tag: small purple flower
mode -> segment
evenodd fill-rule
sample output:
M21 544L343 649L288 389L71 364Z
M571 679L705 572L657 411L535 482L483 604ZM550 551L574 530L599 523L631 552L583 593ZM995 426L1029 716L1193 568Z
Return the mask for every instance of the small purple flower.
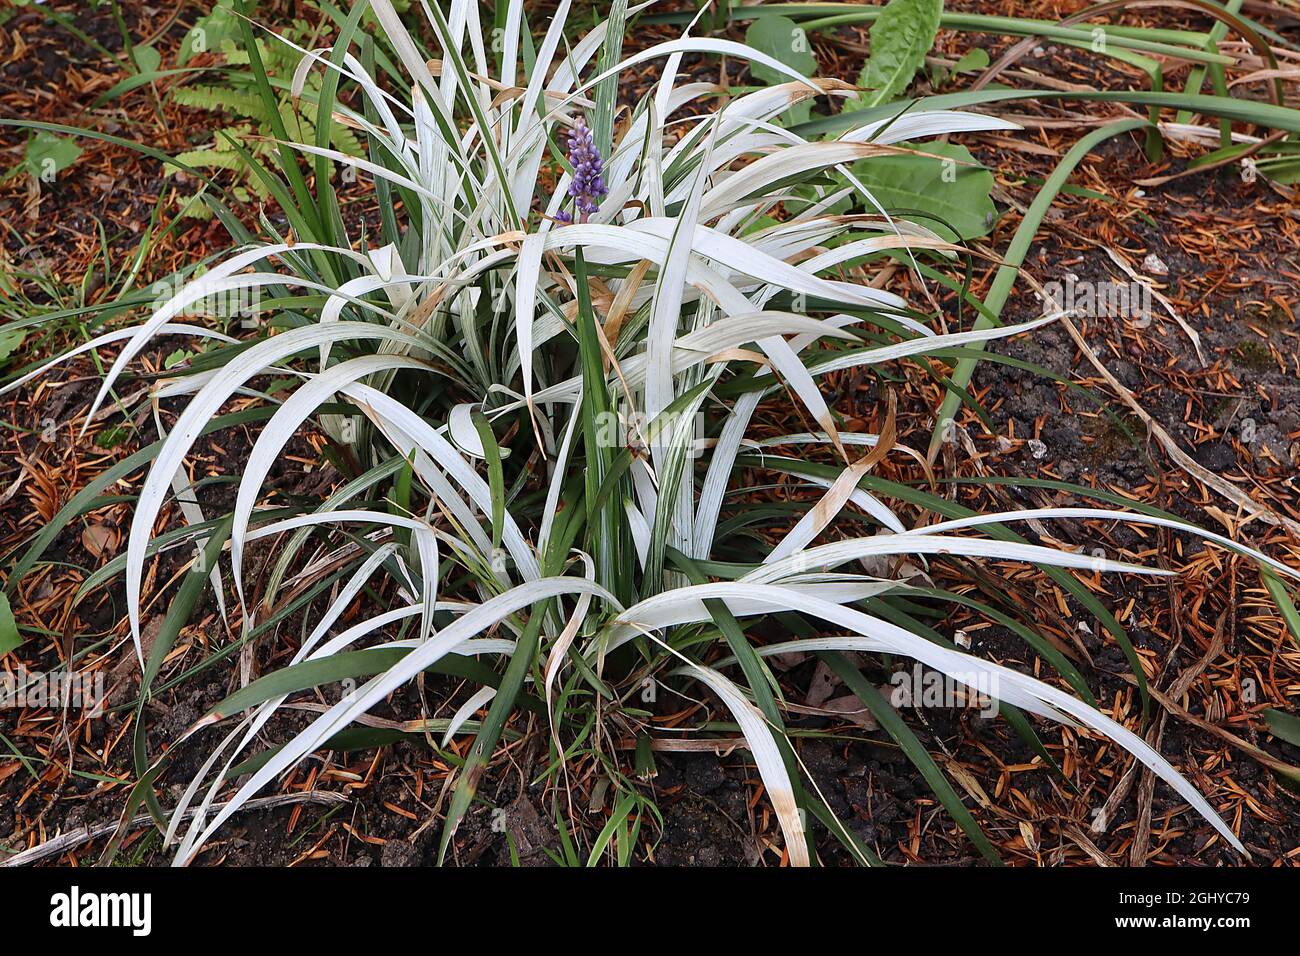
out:
M595 146L591 130L582 116L578 116L568 137L568 159L573 168L573 178L568 190L569 195L574 198L579 222L586 222L589 216L598 210L598 200L609 193L603 178L603 160ZM572 214L561 213L555 218L567 222L573 222Z

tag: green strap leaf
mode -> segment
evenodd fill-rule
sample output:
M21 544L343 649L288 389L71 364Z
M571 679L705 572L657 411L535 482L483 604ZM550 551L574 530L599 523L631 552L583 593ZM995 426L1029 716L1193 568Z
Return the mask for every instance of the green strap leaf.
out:
M0 656L7 654L18 647L22 642L7 594L0 592Z
M1300 746L1300 717L1275 709L1264 710L1263 715L1273 735L1295 746Z
M897 743L924 778L944 806L971 840L983 857L993 865L1002 865L1002 860L970 812L965 806L947 778L910 728L870 682L838 652L818 652L817 656L825 662L870 711L880 725Z

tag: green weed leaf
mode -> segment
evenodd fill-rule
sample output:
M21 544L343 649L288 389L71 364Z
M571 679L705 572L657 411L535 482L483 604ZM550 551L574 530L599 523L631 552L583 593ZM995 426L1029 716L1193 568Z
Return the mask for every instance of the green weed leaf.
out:
M70 167L81 155L83 151L73 140L42 131L36 134L28 143L25 156L25 166L32 176L45 179Z
M943 8L942 0L890 0L870 30L870 55L857 84L866 90L856 108L870 108L890 101L906 90L934 42Z
M746 36L746 43L782 62L806 76L814 76L818 71L817 61L806 33L794 21L782 16L757 18L749 27ZM770 84L789 82L789 78L760 63L752 63L751 73L755 80ZM805 101L783 114L791 126L806 121L811 117L812 101Z
M965 147L934 142L919 144L919 151L930 155L876 157L856 163L853 171L887 211L900 213L932 229L948 240L966 240L987 234L996 220L997 212L990 196L994 177L986 169L970 166L974 159Z

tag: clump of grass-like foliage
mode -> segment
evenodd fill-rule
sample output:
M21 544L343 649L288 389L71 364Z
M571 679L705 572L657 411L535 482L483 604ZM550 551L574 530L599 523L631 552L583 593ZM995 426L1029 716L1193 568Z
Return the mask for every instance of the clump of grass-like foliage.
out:
M887 408L879 435L847 432L819 389L820 378L1029 332L1054 319L941 334L903 299L870 286L871 264L883 255L953 257L965 252L923 226L887 216L849 169L919 139L1015 126L984 114L920 109L864 123L827 140L803 140L777 119L813 96L841 102L857 95L848 83L803 77L773 57L731 41L688 36L624 57L621 34L626 8L569 46L564 0L537 44L517 0L486 25L475 2L424 5L421 30L408 29L388 0L355 6L330 49L304 51L292 88L356 133L364 159L334 150L326 122L306 144L277 129L279 168L251 167L288 218L288 233L256 239L225 215L241 246L159 306L143 324L100 337L90 347L125 341L101 387L96 409L134 359L160 334L208 336L208 348L152 392L155 401L184 398L179 416L149 454L125 553L90 585L124 572L130 623L144 670L140 710L185 620L209 586L222 598L227 572L238 596L236 636L219 656L243 655L304 615L303 636L289 664L244 685L188 731L205 738L227 727L169 815L177 862L187 863L245 801L317 749L367 741L358 719L425 671L455 674L480 686L450 720L422 724L427 732L474 734L447 809L443 854L516 707L539 711L551 729L550 779L561 787L571 760L593 760L617 787L616 813L590 850L627 854L648 805L635 784L657 732L639 697L648 682L686 696L708 689L730 712L760 772L794 865L814 857L810 814L864 864L876 857L831 814L785 733L784 700L766 658L798 651L818 654L895 738L984 856L997 855L933 760L844 652L878 653L913 659L998 698L1003 716L1049 762L1027 714L1100 732L1139 758L1240 850L1242 846L1207 801L1150 746L1080 696L962 651L903 616L877 613L882 599L921 591L888 569L945 555L1036 565L1152 575L1163 571L1027 543L1007 527L1030 519L1107 518L1160 525L1247 550L1170 518L1083 507L978 515L871 474L884 456L911 451ZM232 513L208 520L188 485L185 458L208 430L256 422L262 425L248 458L229 469L239 486ZM264 483L292 439L315 426L347 480L318 502L264 505ZM708 111L695 108L719 90L677 77L683 56L722 56L759 63L786 79ZM148 565L161 551L183 546L200 549L146 658L139 640ZM249 757L270 719L295 692L346 681L354 686L286 742ZM257 289L265 323L233 342L219 329L176 321L194 302ZM348 230L331 182L340 168L373 179L380 216L377 234ZM725 514L757 471L818 491L815 503ZM761 402L794 402L815 430L755 440L749 426ZM622 71L651 61L662 71L655 89L616 123L614 94ZM167 762L151 758L138 723L139 800L165 819L152 788ZM587 127L601 167L601 190L586 167L571 191L570 140ZM222 416L223 406L270 374L294 383L259 406ZM792 639L763 645L750 631L758 619L779 621ZM169 498L181 504L188 526L153 535ZM241 23L255 81L274 104L247 22ZM832 450L839 465L814 464L797 453L812 444ZM1080 695L1091 695L1064 658L1049 656ZM848 193L873 214L828 213ZM250 545L260 540L259 571L250 591ZM367 5L383 36L360 32ZM398 596L390 607L366 598L380 591ZM1247 552L1284 575L1295 573L1259 553Z

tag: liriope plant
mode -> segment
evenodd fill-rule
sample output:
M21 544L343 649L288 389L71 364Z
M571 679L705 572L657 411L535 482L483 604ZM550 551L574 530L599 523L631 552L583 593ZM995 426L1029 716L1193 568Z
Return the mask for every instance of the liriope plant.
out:
M519 0L502 9L500 42L488 45L477 4L425 5L423 30L408 30L388 0L356 5L331 49L306 52L294 86L321 69L321 102L366 141L367 159L282 137L279 170L255 167L287 215L293 234L253 240L161 304L142 325L101 336L85 348L125 341L94 402L97 410L133 359L161 334L203 336L213 342L192 364L153 387L152 401L185 400L170 430L142 456L150 465L135 505L126 551L88 585L124 573L130 630L144 668L139 713L186 618L208 586L222 594L227 551L236 637L219 653L244 659L297 613L307 621L290 664L244 684L190 728L187 739L231 723L167 816L152 789L167 760L153 760L137 720L138 783L129 809L148 801L183 865L256 793L320 748L343 746L372 709L425 672L451 673L481 686L449 719L404 724L422 732L473 733L446 813L441 859L516 708L535 710L550 726L553 783L579 750L634 795L618 745L626 737L645 745L658 732L636 696L650 682L683 696L707 688L734 717L771 799L792 865L815 859L814 817L863 864L879 861L832 813L784 730L785 703L766 658L795 651L819 654L893 735L985 858L998 855L926 751L842 652L883 653L916 660L998 700L1002 715L1050 762L1026 714L1103 733L1153 769L1240 851L1243 846L1207 801L1142 739L1076 695L978 657L871 610L875 600L916 586L889 568L948 556L1147 575L1160 570L1027 543L1006 526L1037 519L1106 518L1160 525L1215 541L1295 578L1283 564L1173 519L1092 507L906 520L872 469L888 454L913 454L887 408L878 435L844 430L818 386L820 378L1032 331L1052 320L938 335L903 299L870 286L864 262L961 252L922 226L890 218L854 180L847 165L889 154L911 139L1013 126L987 115L928 110L861 125L838 138L808 143L775 121L805 98L854 96L842 81L809 79L741 43L689 36L623 57L619 33L600 26L569 46L564 1L535 47ZM232 513L206 518L184 469L198 439L216 427L264 422L242 467ZM348 480L313 506L264 504L263 485L287 444L314 423ZM682 57L696 53L751 59L790 79L700 112L711 84L677 81ZM147 654L140 638L148 563L180 545L200 550ZM232 343L224 330L177 320L196 302L254 289L270 322ZM272 751L248 753L294 692L346 681L341 698ZM329 180L335 167L373 178L381 211L380 237L350 235ZM722 518L756 472L816 492L812 505ZM651 61L662 71L654 91L617 119L608 89L626 69ZM794 401L812 430L756 439L750 424L762 401ZM840 188L856 189L878 215L829 215ZM794 639L763 646L746 629L759 620L780 621ZM153 534L169 499L179 505L188 526ZM384 32L382 47L357 30L367 6ZM797 453L807 445L826 448L840 464L816 466ZM250 545L271 545L250 590ZM267 395L256 386L268 374L295 384ZM220 415L237 394L261 403ZM338 89L356 90L353 107L334 99ZM849 183L828 191L828 169ZM298 160L315 171L313 192Z

